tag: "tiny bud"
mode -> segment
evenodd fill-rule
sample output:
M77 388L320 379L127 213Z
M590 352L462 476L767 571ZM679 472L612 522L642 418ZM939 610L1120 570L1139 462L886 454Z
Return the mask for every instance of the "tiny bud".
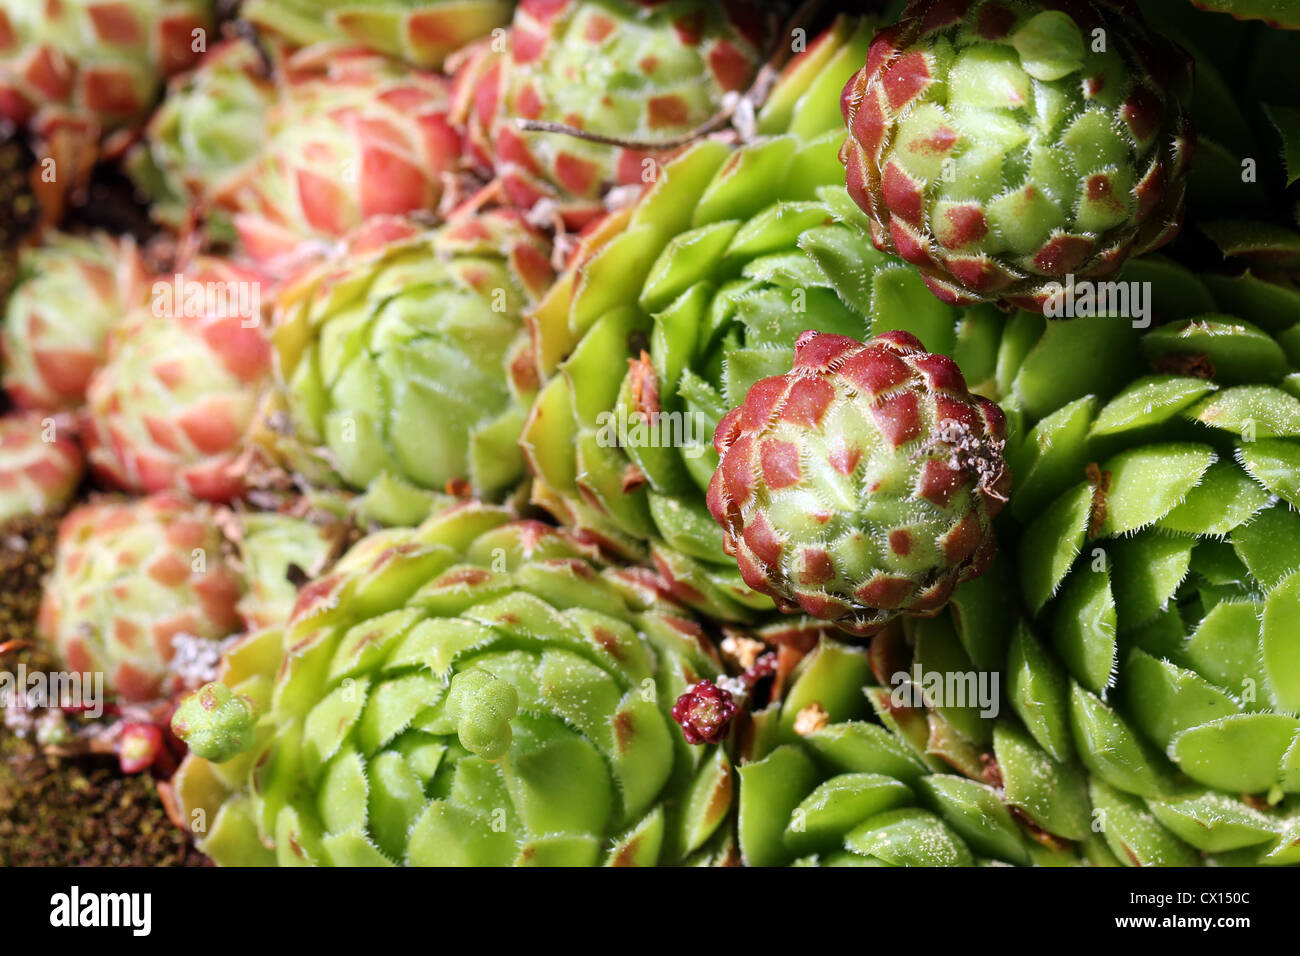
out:
M223 684L214 682L205 685L186 697L175 712L171 722L172 730L197 755L216 763L225 762L252 746L257 717L257 707L246 697L236 695Z
M125 774L135 774L146 770L153 765L163 746L162 732L160 728L152 724L132 722L124 725L118 745L118 754L121 771Z
M480 668L457 673L453 678L445 706L445 716L454 723L461 744L469 751L490 760L499 759L508 751L512 738L510 720L518 713L518 693L513 685Z
M682 727L683 734L688 744L721 743L729 735L731 722L738 709L731 693L707 680L696 684L678 698L671 711L672 718Z

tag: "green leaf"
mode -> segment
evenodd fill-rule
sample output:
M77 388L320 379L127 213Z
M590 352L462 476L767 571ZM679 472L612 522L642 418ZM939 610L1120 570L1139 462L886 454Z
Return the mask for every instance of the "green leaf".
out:
M1269 495L1233 462L1218 461L1208 469L1199 485L1192 489L1182 503L1157 523L1158 527L1165 530L1197 535L1223 536L1248 520L1269 503Z
M900 264L876 270L871 279L871 318L870 331L872 335L892 330L906 331L917 336L928 351L948 353L953 347L958 310L943 303L930 293L919 273L913 268Z
M1157 797L1167 795L1173 782L1167 763L1130 725L1111 708L1079 685L1074 683L1071 690L1071 724L1080 759L1091 772L1113 786L1138 796Z
M1179 586L1187 576L1195 543L1194 539L1169 536L1151 532L1144 532L1130 538L1121 538L1111 542L1108 552L1114 564L1111 579L1119 615L1126 630L1147 623L1168 606Z
M1216 388L1213 383L1194 377L1169 375L1142 378L1128 387L1102 409L1091 429L1091 437L1126 433L1167 421Z
M826 639L805 659L786 695L782 709L782 726L791 736L799 712L815 703L827 713L832 723L855 719L867 714L867 706L860 689L872 681L870 667L865 651Z
M839 225L808 229L800 235L798 246L822 269L829 284L852 310L865 317L871 313L874 256L880 256L883 263L888 261L851 230ZM867 324L864 317L861 338L867 335Z
M683 810L679 823L682 828L681 843L683 853L690 853L700 848L730 816L734 804L732 790L734 785L731 761L724 748L719 747L703 762L683 802ZM660 812L662 806L655 806L654 814Z
M1237 457L1244 469L1267 490L1284 498L1294 507L1300 508L1300 444L1280 439L1264 439L1253 443L1245 443L1238 446Z
M1263 793L1283 783L1283 764L1300 731L1300 720L1287 715L1268 713L1250 713L1224 717L1184 731L1173 740L1169 748L1172 759L1191 778L1207 786L1230 792Z
M1286 172L1286 181L1288 186L1293 185L1300 177L1300 109L1288 106L1263 104L1262 108L1274 126L1282 140Z
M943 693L938 700L926 699L926 705L952 727L967 741L983 746L991 742L992 724L988 717L982 715L983 703L978 701L977 685L969 682L958 687L959 696L969 699L959 707L958 701L945 699L949 688L953 686L950 674L959 680L974 674L974 667L958 639L949 616L944 615L936 618L916 620L913 633L915 645L914 661L924 676L937 675L944 678ZM995 710L1000 702L995 699L988 704Z
M1075 840L1084 839L1089 832L1089 809L1085 776L1077 764L1058 761L1039 748L1025 731L1010 721L1001 721L994 732L994 750L1003 782L1006 802L1022 811L1034 824L1056 835Z
M1083 484L1061 496L1028 527L1022 538L1020 546L1020 570L1022 591L1031 609L1036 613L1050 600L1065 578L1084 544L1092 505L1092 488Z
M913 809L897 809L870 818L849 832L845 842L846 848L858 854L876 858L896 866L971 866L974 862L969 849L961 838L939 818L929 812Z
M1005 659L1015 598L1009 585L1008 562L998 562L985 574L958 585L948 606L963 649L978 670L992 671L1000 669Z
M1150 331L1142 340L1142 352L1150 362L1167 355L1206 356L1213 366L1215 381L1221 384L1248 383L1277 380L1287 371L1287 359L1281 347L1274 338L1255 326L1229 315L1209 314L1195 317L1184 322L1167 324Z
M1143 282L1151 291L1153 312L1172 321L1215 311L1216 303L1203 279L1173 260L1156 253L1128 260L1121 271L1119 280L1129 282Z
M1128 655L1122 668L1118 699L1126 712L1147 738L1164 748L1178 733L1203 723L1240 712L1240 705L1225 692L1194 672L1160 660L1136 649Z
M1256 325L1277 334L1294 326L1295 315L1300 314L1300 292L1290 286L1261 277L1248 270L1236 275L1207 274L1202 279L1213 293L1220 309L1249 320Z
M714 561L722 551L723 543L722 529L711 517L699 499L659 495L652 492L648 496L651 516L667 544L684 554L707 561Z
M917 786L929 805L948 823L976 854L1021 865L1028 865L1029 859L1021 830L997 792L990 786L959 776L943 774L923 777Z
M1026 726L1037 743L1057 761L1067 761L1073 758L1073 743L1068 721L1068 704L1069 686L1067 674L1061 665L1034 636L1023 621L1018 623L1012 638L1006 665L1007 694L1013 710Z
M1261 640L1259 619L1262 609L1253 601L1222 601L1213 607L1200 622L1179 657L1180 661L1238 697L1250 696L1257 699L1264 694L1264 679L1260 656Z
M1198 0L1197 5L1203 9L1226 13L1240 19L1256 19L1265 21L1266 25L1283 28L1300 28L1300 8L1290 0Z
M1271 842L1280 830L1277 822L1249 805L1222 794L1206 791L1199 795L1167 800L1148 800L1148 807L1157 820L1170 831L1199 850L1216 853Z
M1059 11L1045 11L1032 17L1009 39L1021 57L1021 64L1027 74L1044 82L1056 81L1083 68L1085 49L1083 36L1079 27L1071 17Z
M1100 694L1109 683L1115 665L1117 620L1115 602L1111 592L1109 573L1105 569L1098 571L1085 566L1077 569L1067 580L1056 602L1052 630L1052 643L1071 675L1088 689Z
M1100 820L1105 841L1118 858L1129 866L1197 866L1202 862L1193 850L1160 824L1155 815L1138 799L1111 787L1101 780L1092 780L1089 789L1091 800Z
M896 778L906 783L916 780L927 771L925 764L905 745L878 724L859 721L831 724L805 736L803 740L824 764L837 772L877 773Z
M665 308L687 290L700 281L719 277L719 264L740 230L742 224L737 221L722 221L708 224L677 235L670 241L651 268L641 292L641 308L653 313Z
M1285 577L1270 593L1265 601L1262 628L1263 663L1267 673L1270 695L1276 708L1291 713L1300 713L1300 569Z
M879 774L843 774L831 778L820 785L794 809L784 836L786 844L796 855L839 849L847 833L862 821L883 812L912 804L914 799L911 790L898 780Z
M789 251L806 231L825 224L829 215L825 206L817 202L792 202L780 201L769 207L741 226L727 250L727 256L732 259L747 260L770 254Z
M1105 463L1101 469L1111 475L1110 490L1106 497L1106 515L1100 530L1103 537L1124 534L1151 525L1174 509L1200 481L1215 459L1215 452L1208 446L1185 443L1171 443L1146 446L1120 453Z
M1225 256L1243 258L1253 263L1273 269L1295 269L1300 266L1300 235L1286 228L1262 221L1250 220L1220 220L1215 222L1205 222L1200 225L1201 230L1218 246Z
M738 829L741 852L747 864L753 866L777 866L790 862L792 855L785 845L784 834L795 809L816 784L817 772L811 760L796 746L781 746L761 760L743 765L738 770L740 783Z
M1250 385L1226 389L1201 401L1186 413L1190 419L1199 421L1211 427L1225 430L1244 437L1249 441L1259 438L1300 436L1300 400L1284 391L1270 386Z
M692 225L699 226L725 220L748 220L779 199L778 193L785 180L785 174L800 142L791 136L780 136L756 142L744 149L733 151L699 199L692 212Z
M1283 505L1277 505L1257 515L1253 521L1234 530L1231 539L1234 550L1265 590L1272 588L1292 571L1300 567L1300 515Z
M1063 321L1048 322L1041 335L1019 367L1012 388L1026 410L1033 418L1040 418L1085 395L1110 396L1140 374L1139 332L1128 322L1109 317L1081 317Z
M1084 476L1087 459L1086 443L1089 427L1096 409L1096 400L1091 396L1086 396L1052 413L1037 424L1017 448L1009 463L1014 477L1015 491L1011 505L1012 512L1019 520L1026 520L1041 511L1043 507Z

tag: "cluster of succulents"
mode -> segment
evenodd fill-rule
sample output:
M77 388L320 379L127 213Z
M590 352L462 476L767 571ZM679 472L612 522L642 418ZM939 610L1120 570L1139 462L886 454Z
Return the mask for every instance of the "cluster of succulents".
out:
M192 852L221 865L1300 865L1300 17L1281 4L1152 0L935 0L834 5L696 0L61 0L55 5L0 1L0 112L14 140L0 156L0 538L0 653L104 680L103 710L51 699L0 729L50 760L152 777L157 801ZM30 830L0 827L0 860L30 854ZM0 770L0 804L33 776Z

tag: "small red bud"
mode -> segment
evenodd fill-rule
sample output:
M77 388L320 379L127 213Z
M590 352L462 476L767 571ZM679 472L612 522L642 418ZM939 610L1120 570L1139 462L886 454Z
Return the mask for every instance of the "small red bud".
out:
M124 724L118 746L118 754L122 773L133 774L142 772L153 765L163 747L163 738L161 729L157 725L135 722Z
M684 737L689 744L711 743L716 744L724 741L730 730L731 722L737 712L738 708L730 692L706 680L696 684L678 698L671 711L671 716L682 728Z

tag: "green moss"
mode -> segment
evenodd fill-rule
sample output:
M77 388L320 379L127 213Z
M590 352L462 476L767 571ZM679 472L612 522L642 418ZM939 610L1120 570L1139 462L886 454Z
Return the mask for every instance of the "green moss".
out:
M166 815L152 779L148 775L122 776L110 757L67 760L47 758L26 741L0 729L0 866L200 866L208 863Z
M20 516L0 524L0 596L0 644L15 641L35 642L34 626L41 599L43 578L52 570L59 523L59 516ZM24 546L15 546L19 540Z

